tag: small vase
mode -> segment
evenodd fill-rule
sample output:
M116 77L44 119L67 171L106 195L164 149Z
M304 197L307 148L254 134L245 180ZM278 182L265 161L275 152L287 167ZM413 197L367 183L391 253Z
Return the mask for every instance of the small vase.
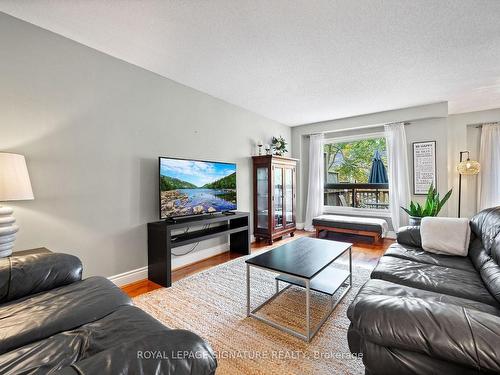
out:
M422 218L420 217L409 216L409 225L412 226L420 226Z

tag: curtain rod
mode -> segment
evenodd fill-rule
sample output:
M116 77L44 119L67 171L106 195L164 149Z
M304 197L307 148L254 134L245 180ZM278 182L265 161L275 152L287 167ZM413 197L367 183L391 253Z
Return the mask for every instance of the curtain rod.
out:
M475 128L481 128L484 126L482 125L493 124L500 124L500 122L496 121L492 122L488 122L478 123L467 124L467 126L471 126Z

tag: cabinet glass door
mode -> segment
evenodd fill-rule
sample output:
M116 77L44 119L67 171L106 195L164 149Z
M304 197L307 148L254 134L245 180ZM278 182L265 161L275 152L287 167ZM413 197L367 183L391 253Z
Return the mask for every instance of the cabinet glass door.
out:
M283 168L278 167L274 167L274 193L273 191L274 197L274 224L275 228L279 228L284 226L283 219Z
M284 190L285 198L285 221L287 226L293 224L294 224L293 205L293 198L294 194L293 187L293 174L294 170L291 168L284 169L285 173L285 180L284 178L285 184Z
M256 175L257 183L256 181L257 189L257 228L266 229L268 228L269 212L268 204L269 194L268 188L269 184L269 173L267 167L258 167L256 170L257 177Z

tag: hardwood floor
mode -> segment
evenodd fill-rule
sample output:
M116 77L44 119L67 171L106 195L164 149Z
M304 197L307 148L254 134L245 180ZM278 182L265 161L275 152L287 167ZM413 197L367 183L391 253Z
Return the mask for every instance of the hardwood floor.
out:
M359 243L354 243L352 256L355 263L375 266L378 260L383 254L389 245L395 241L385 239L379 243L375 244ZM172 272L172 280L173 282L215 266L237 258L242 255L226 252L177 269ZM126 285L120 288L131 297L137 296L162 287L146 279L130 284ZM274 245L269 245L265 242L256 242L252 243L251 250L252 254L258 253L266 250L270 248L293 240L295 238L289 237L285 237L281 241L277 241ZM294 237L313 236L314 238L314 233L302 231L296 231Z

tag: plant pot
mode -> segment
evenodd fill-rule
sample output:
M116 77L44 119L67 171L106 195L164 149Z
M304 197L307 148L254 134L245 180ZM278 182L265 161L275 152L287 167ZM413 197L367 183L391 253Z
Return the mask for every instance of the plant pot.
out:
M409 216L409 225L412 226L420 226L422 218L421 217Z

